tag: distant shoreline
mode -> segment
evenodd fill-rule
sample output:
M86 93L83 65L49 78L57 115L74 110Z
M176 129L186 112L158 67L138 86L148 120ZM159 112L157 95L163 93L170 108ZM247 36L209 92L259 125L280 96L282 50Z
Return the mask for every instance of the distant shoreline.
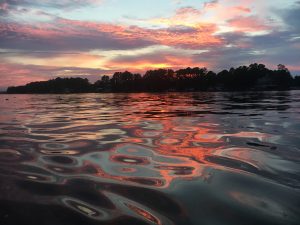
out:
M224 70L218 73L200 67L180 69L176 71L169 69L148 70L144 75L131 73L127 71L114 73L114 75L110 77L106 75L102 76L101 79L92 84L85 78L58 78L46 81L34 82L29 83L23 86L11 87L7 88L6 94L64 94L87 93L154 93L177 92L232 92L255 91L273 91L296 90L300 89L300 76L293 77L284 65L279 64L277 70L269 70L265 65L255 63L248 66L242 66L228 70Z
M130 92L71 92L67 93L61 92L53 93L55 92L43 93L14 93L0 92L0 95L22 95L26 94L31 95L45 95L49 94L58 95L65 95L84 94L140 94L144 93L155 94L174 93L203 93L222 92L235 92L239 93L254 92L276 92L295 91L300 90L300 86L296 88L282 89L269 89L263 90L263 89L243 90L210 90L188 91L182 90L184 91L158 91Z

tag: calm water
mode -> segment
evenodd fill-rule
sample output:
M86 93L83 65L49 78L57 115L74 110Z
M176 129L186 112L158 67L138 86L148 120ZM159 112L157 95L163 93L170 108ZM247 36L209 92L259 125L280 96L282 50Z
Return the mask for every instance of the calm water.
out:
M0 225L49 225L104 224L133 225L138 224L169 225L173 224L188 225L253 225L300 224L300 91L285 92L243 93L179 93L157 94L96 94L62 95L0 95Z

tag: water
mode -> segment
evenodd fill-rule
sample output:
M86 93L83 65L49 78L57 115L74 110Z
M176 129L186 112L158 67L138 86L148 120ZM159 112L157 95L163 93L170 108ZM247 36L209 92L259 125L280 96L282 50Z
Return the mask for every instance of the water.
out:
M66 95L0 95L0 225L39 225L114 224L127 225L144 224L221 225L300 224L300 91L285 92L225 93L177 93L155 94L88 94Z

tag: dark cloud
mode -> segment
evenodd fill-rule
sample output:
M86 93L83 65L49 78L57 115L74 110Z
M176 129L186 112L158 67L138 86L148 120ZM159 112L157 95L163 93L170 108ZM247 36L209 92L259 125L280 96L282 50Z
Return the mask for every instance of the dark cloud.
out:
M194 56L199 60L204 59L208 60L213 66L221 69L229 66L237 66L243 64L248 64L254 62L261 62L271 66L275 66L280 63L287 65L294 74L298 74L300 71L300 66L299 64L300 56L300 5L298 1L293 8L282 10L279 11L278 15L282 17L282 19L286 25L283 29L276 29L275 27L266 34L262 35L251 36L244 32L235 32L222 34L222 38L227 45L227 47L213 48L209 52Z
M236 67L241 65L245 65L249 64L253 62L260 62L261 60L261 56L254 55L253 53L254 52L249 49L242 49L238 47L224 47L216 49L212 49L209 51L204 53L198 54L193 55L194 61L204 61L208 62L210 69L218 71L225 69L229 69L229 67Z
M21 13L25 13L33 9L38 9L47 11L48 10L52 8L53 9L66 10L73 10L87 6L95 5L100 3L104 0L1 0L0 3L0 19L7 16Z
M131 49L145 47L153 44L154 43L146 39L138 38L131 38L118 33L122 31L122 27L106 24L99 24L93 23L84 25L82 24L75 24L65 23L65 21L57 21L50 24L33 25L12 23L0 23L0 48L9 49L35 50L46 51L56 50L61 51L69 51L67 50L75 51L101 49L110 50Z
M167 28L167 30L175 34L176 32L176 34L185 33L193 33L197 32L197 29L193 27L184 26L180 25L176 25L178 26L174 26Z
M219 3L219 0L210 0L212 1L208 1L204 3L204 8L212 7Z
M202 24L196 27L192 28L181 26L177 26L161 29L152 29L135 26L131 26L117 25L105 23L69 20L61 18L55 18L53 21L41 23L30 24L7 22L0 23L0 48L11 49L38 50L42 51L49 50L73 51L82 50L92 50L96 49L111 50L120 50L140 48L153 45L162 45L185 48L192 49L199 49L222 44L222 40L215 36L214 33L217 29L215 24Z
M300 53L300 49L299 38L292 42L291 38L296 34L291 31L274 31L268 34L256 36L250 36L243 32L229 33L223 34L222 37L227 45L216 48L210 48L208 52L194 55L194 61L200 61L207 60L213 69L218 69L220 70L231 66L235 67L241 65L247 65L254 62L260 62L272 67L273 66L281 63L287 65L294 74L299 73L300 67L296 67L299 65Z
M298 32L299 37L300 35L300 2L298 1L292 9L281 11L282 17L285 22L289 27L289 29L293 31Z
M3 0L0 2L0 6L11 7L21 6L25 7L29 6L30 7L36 7L49 8L49 7L61 9L64 8L77 8L85 6L88 4L94 4L103 2L100 0Z

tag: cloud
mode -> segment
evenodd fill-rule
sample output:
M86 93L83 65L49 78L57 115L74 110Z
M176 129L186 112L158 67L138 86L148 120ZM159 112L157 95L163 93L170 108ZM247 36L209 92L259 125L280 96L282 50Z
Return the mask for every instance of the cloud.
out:
M299 33L298 34L300 37L300 12L300 1L296 2L294 7L292 9L286 10L280 12L284 21L290 30L292 30Z
M218 0L211 0L213 1L205 2L204 5L204 9L206 9L213 8L217 6L219 2Z
M5 8L16 7L20 6L23 7L28 7L47 8L57 8L59 9L66 8L70 9L83 7L90 4L98 4L103 2L103 0L2 0L0 4L0 8L5 7Z
M240 17L236 17L227 21L229 27L235 30L235 31L250 32L272 31L272 27L269 25L263 20L255 16L247 16L249 17L242 16L238 16Z
M183 7L179 8L176 12L175 17L183 18L188 17L192 15L197 16L201 15L202 11L193 7L189 6L190 7Z
M202 23L201 22L201 17L202 13L203 13L201 9L198 9L194 7L188 6L184 6L186 7L181 7L177 9L175 13L171 17L153 18L155 19L145 20L145 21L151 24L167 26L189 26L193 27L195 23L196 24Z
M59 10L61 12L71 11L89 6L93 6L95 7L102 4L106 0L0 0L0 19L10 19L10 17L17 17L23 14L28 14L27 16L32 17L26 19L30 19L34 20L39 19L36 15L30 15L30 12L43 12L49 16L50 14L47 13L47 11L55 10Z
M245 13L250 13L251 11L251 9L247 7L241 6L236 6L235 9L239 10Z
M251 5L256 5L258 4L252 4L256 1L254 0L245 0L235 1L225 0L222 0L218 1L213 1L205 3L202 10L203 17L208 16L210 20L215 21L217 22L215 23L222 23L227 20L233 19L233 18L242 16L246 16L252 12L251 7L253 6Z
M234 32L223 34L222 36L226 45L216 48L211 48L207 51L200 54L193 54L194 61L205 61L215 70L221 70L232 66L234 67L242 65L247 65L256 62L263 63L272 68L281 63L286 65L290 69L293 74L298 74L299 72L300 45L298 41L291 41L289 38L292 33L285 31L274 31L267 34L256 36L249 36L243 32Z
M226 27L225 31L227 32L233 29L232 25L235 25L235 28L245 29L250 30L250 28L254 22L256 28L260 26L265 23L264 19L252 13L252 5L255 0L248 0L234 1L224 0L222 1L215 1L205 2L202 7L188 6L181 7L177 9L173 15L166 17L162 17L147 19L143 21L154 25L163 27L170 26L179 26L194 27L198 24L211 24L216 27L217 32L224 31L223 27ZM243 21L239 21L241 18Z
M83 22L60 19L49 23L28 24L10 23L0 23L0 48L12 49L35 50L59 50L64 51L71 50L75 51L80 50L105 49L133 49L147 46L153 43L145 38L139 39L132 34L133 29L116 25L92 22Z
M102 49L106 50L123 49L132 49L155 45L162 45L189 48L204 48L208 46L217 45L221 44L222 40L214 35L216 28L213 24L198 24L193 27L176 26L172 26L168 28L155 29L145 28L134 26L117 25L106 23L70 20L59 18L51 22L38 23L32 24L23 24L10 22L0 23L0 48L13 49L38 50L60 50L64 51L69 50L87 50Z
M120 68L123 70L141 71L143 72L149 69L162 68L170 68L174 69L183 68L189 66L193 67L198 66L208 66L208 64L204 61L201 62L200 60L194 61L193 57L190 57L188 51L182 52L176 52L173 48L168 50L159 50L144 54L134 55L122 55L115 57L108 61L105 67L113 69Z

